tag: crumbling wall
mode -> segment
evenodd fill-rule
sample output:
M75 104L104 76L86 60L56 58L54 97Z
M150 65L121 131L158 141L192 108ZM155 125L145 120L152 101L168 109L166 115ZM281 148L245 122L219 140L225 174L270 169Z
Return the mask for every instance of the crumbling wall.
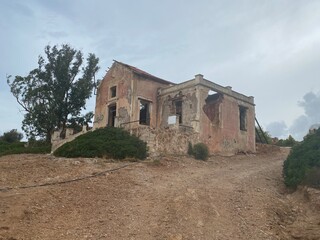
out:
M158 133L156 136L156 150L158 153L171 154L180 154L185 155L187 152L188 148L188 144L190 141L193 145L194 144L199 142L199 134L193 131L194 130L183 126L179 126L179 128L170 128L160 131L158 129Z
M220 108L222 100L223 100L223 95L218 93L210 95L209 94L205 101L205 105L203 106L203 110L205 114L206 114L210 121L213 126L220 126L221 120L220 118L221 112Z
M108 114L108 110L110 106L116 106L116 126L120 126L121 123L130 121L131 106L132 98L132 93L131 84L132 74L129 70L124 67L120 65L116 65L113 67L111 67L101 82L98 88L96 98L95 114L94 125L94 129L107 126L109 118ZM116 96L112 97L110 93L110 87L116 87Z
M148 77L137 74L127 66L117 62L114 63L105 76L100 85L97 91L95 111L94 129L107 126L109 118L108 113L108 106L116 106L115 127L126 127L127 125L131 128L135 128L139 126L140 100L149 101L150 125L152 127L156 127L157 105L157 92L160 87L166 86L170 83L159 82ZM116 97L110 97L110 88L114 86L117 88Z
M188 146L189 141L194 144L199 142L199 133L194 132L192 128L180 126L179 127L171 126L171 127L160 129L155 129L148 127L140 127L135 129L131 129L131 133L134 134L144 141L147 142L148 150L150 156L156 156L162 154L172 154L183 155L187 154Z
M230 94L224 94L220 93L213 98L213 103L208 102L208 94L210 88L202 86L200 89L200 105L204 107L201 113L200 122L201 129L200 134L201 141L208 145L210 152L215 152L226 155L231 155L240 152L255 152L255 144L254 115L255 117L254 108L252 104L232 96L232 91L230 87L228 87ZM246 130L240 130L240 119L239 112L240 107L246 108Z
M108 122L108 106L116 106L115 127L123 127L140 136L147 142L152 152L181 153L187 148L188 140L194 143L202 142L209 146L210 153L233 154L239 152L255 152L255 113L253 97L248 97L239 93L232 91L231 87L223 87L207 80L200 74L196 75L194 79L175 85L155 77L133 67L115 62L106 75L99 87L96 103L94 128L105 127ZM111 86L117 86L117 96L109 98ZM148 122L138 122L141 116L148 118ZM216 91L214 95L207 96L210 90ZM184 131L181 129L189 129Z
M196 131L198 131L199 111L197 93L194 87L189 87L181 88L173 86L173 87L168 88L168 90L161 91L158 98L159 106L161 106L158 112L158 120L160 128L164 128L169 125L168 120L169 117L178 115L177 110L176 102L181 102L182 112L180 125L192 127ZM192 83L189 84L192 86Z
M164 84L141 77L137 76L135 76L136 82L135 80L136 83L134 91L136 98L136 104L133 109L133 119L138 120L139 120L140 108L140 100L145 101L149 103L149 114L150 112L149 119L150 117L149 122L151 128L156 128L157 126L157 112L158 106L157 95L158 89L165 86Z
M75 131L71 128L67 128L66 131L65 138L61 138L60 136L61 134L61 130L54 131L53 135L52 133L51 142L52 146L51 149L51 153L52 153L57 149L64 144L73 140L77 137L89 131L92 131L90 130L87 131L87 127L88 126L84 125L81 132L79 132L75 134L73 132Z
M231 155L240 152L255 152L255 133L254 124L255 115L253 98L234 92L231 87L223 87L204 79L202 75L198 74L195 79L173 86L159 90L159 106L163 106L159 111L159 122L161 128L168 127L169 118L177 113L174 103L176 101L182 101L182 122L179 126L187 126L192 127L195 132L199 133L198 141L205 143L208 147L211 153L218 153L227 155ZM240 117L245 115L245 122L240 123Z

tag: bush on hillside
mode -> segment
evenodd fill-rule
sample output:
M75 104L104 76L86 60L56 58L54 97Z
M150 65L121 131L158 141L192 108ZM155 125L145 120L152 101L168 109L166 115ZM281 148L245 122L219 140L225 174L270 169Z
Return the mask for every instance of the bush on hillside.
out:
M307 170L305 178L302 183L309 186L317 188L320 188L320 167L312 167L312 168Z
M207 160L209 155L209 151L207 145L203 143L198 143L194 145L192 149L193 157L194 155L195 159L202 160Z
M13 154L35 153L50 153L51 149L51 144L49 144L45 142L34 140L34 144L30 144L30 142L26 143L27 142L21 142L19 141L23 138L23 134L19 132L15 129L11 129L13 130L6 132L1 136L0 137L0 156L8 155Z
M13 154L19 154L30 153L39 154L50 153L51 149L51 145L49 144L32 145L32 146L27 144L26 142L19 142L9 143L4 141L0 141L0 156L8 155Z
M98 129L94 131L81 135L74 140L63 145L54 152L54 156L59 156L71 158L80 157L86 157L90 158L97 157L101 157L117 159L132 158L142 159L146 158L147 154L147 148L146 143L139 139L138 137L131 135L126 131L120 128L106 127L107 128Z
M313 134L307 135L303 141L292 148L289 155L285 161L283 167L283 172L285 183L287 186L295 188L300 184L311 185L315 187L320 187L320 170L319 172L320 164L320 128Z

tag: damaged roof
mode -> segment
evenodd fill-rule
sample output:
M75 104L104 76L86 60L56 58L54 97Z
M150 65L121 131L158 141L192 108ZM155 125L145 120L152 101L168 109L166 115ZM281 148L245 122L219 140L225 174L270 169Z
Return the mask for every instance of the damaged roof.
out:
M146 72L140 69L130 65L114 60L113 61L124 66L128 68L134 73L140 76L151 79L157 82L166 84L170 85L174 85L176 84L171 82L160 78Z

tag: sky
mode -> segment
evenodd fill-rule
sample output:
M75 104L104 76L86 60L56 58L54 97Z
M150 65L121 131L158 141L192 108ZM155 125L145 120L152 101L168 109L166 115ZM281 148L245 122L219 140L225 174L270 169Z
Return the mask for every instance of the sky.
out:
M178 83L194 78L194 75L201 73L207 79L223 86L232 86L233 90L255 98L256 116L261 125L274 137L285 138L290 134L296 139L301 140L312 124L320 122L320 0L314 0L172 0L120 0L116 1L104 0L0 0L0 28L1 32L0 45L0 134L13 129L21 131L21 123L23 119L23 112L12 95L6 81L6 75L27 76L30 71L37 67L38 55L44 55L45 45L68 44L86 54L93 53L100 58L100 70L96 77L102 79L114 59L134 66L161 78ZM95 98L88 99L87 110L94 110Z

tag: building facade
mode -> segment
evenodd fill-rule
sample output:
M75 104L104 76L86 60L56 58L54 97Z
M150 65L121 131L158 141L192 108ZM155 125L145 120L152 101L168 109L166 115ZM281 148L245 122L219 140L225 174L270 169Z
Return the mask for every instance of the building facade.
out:
M208 147L211 154L217 153L222 154L234 154L238 152L255 152L255 111L254 98L233 91L231 87L223 87L203 78L201 74L196 75L194 79L177 84L161 79L132 66L115 61L101 82L97 90L94 122L93 129L109 126L125 128L132 133L137 135L148 143L150 153L157 154L161 153L174 154L186 154L189 142L193 143L204 142Z

